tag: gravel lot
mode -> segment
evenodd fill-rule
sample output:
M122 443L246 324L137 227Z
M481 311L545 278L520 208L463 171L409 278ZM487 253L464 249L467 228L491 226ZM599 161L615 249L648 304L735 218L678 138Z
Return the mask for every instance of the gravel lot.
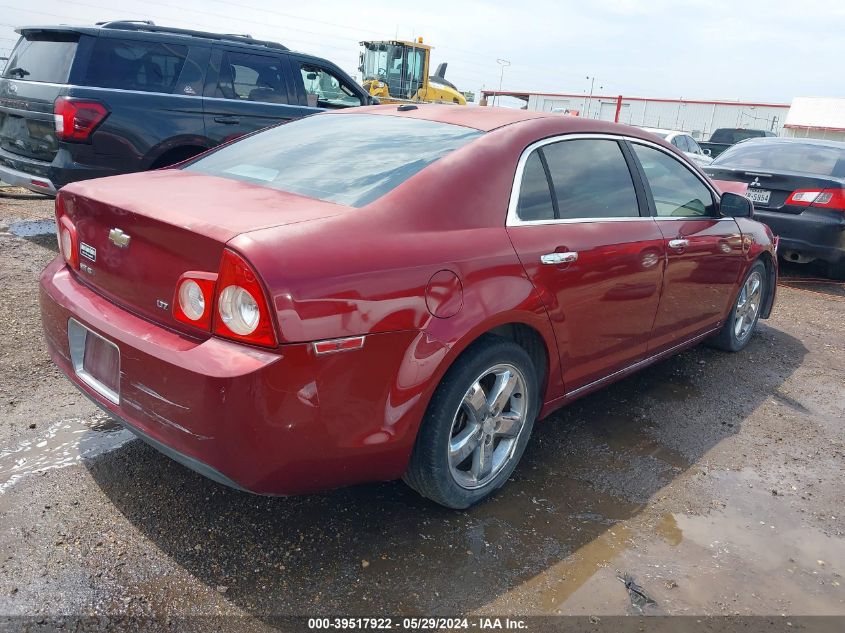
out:
M20 237L21 221L50 220L53 201L36 197L10 198L0 192L0 561L0 615L100 614L175 618L198 615L236 614L227 629L262 630L278 615L477 614L639 614L620 576L628 573L653 601L644 611L659 614L845 615L845 296L842 285L795 279L815 272L789 268L774 312L743 353L731 355L700 346L584 399L539 424L513 481L491 501L466 512L447 511L422 499L398 482L362 486L300 498L265 498L234 492L192 473L153 450L107 419L53 367L44 348L37 306L37 277L56 251L54 234Z

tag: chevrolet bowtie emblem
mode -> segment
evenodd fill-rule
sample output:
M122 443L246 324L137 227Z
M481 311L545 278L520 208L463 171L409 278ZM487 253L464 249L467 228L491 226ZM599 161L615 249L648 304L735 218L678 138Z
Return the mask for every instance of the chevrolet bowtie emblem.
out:
M125 233L119 228L114 228L110 230L108 239L114 244L120 248L124 248L128 246L131 240L131 236Z

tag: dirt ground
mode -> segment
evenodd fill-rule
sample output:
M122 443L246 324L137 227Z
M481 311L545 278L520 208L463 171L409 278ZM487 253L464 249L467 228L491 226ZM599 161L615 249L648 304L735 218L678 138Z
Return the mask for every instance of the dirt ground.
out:
M167 617L238 614L238 629L261 630L277 615L482 614L672 614L845 615L845 291L841 285L798 279L819 274L808 268L787 268L773 317L762 324L747 350L734 355L699 346L584 399L539 424L515 477L493 500L465 512L448 511L423 500L399 482L367 485L299 498L264 498L232 491L195 474L156 452L101 414L50 363L42 338L37 303L38 273L56 253L55 234L16 236L53 228L20 223L52 218L52 200L27 196L17 199L0 198L0 615L96 614ZM654 603L646 604L619 579L627 574Z

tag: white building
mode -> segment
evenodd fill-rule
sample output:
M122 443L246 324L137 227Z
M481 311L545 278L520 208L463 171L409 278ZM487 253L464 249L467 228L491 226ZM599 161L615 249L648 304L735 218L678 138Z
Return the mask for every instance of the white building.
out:
M812 138L841 141L845 141L845 99L806 97L798 97L793 99L783 130L782 136L802 138Z
M666 99L618 96L573 94L483 91L482 96L490 105L494 95L517 98L525 102L528 110L541 111L566 110L584 117L624 123L637 126L671 129L691 133L697 140L708 140L713 130L720 128L748 128L769 130L779 134L784 124L790 105L783 104L709 100Z

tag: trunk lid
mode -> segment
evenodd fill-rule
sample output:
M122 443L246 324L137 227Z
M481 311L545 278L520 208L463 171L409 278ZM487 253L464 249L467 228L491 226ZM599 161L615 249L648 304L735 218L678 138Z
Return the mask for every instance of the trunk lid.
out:
M763 210L784 213L799 214L806 210L807 206L786 205L786 201L794 191L804 189L808 190L830 188L842 188L841 180L832 177L820 176L798 172L787 172L771 173L710 165L705 169L712 180L743 182L749 186L746 195L751 198L756 208Z
M347 207L233 180L172 169L150 172L73 183L61 190L66 213L75 225L80 246L80 280L116 303L148 318L184 331L194 331L171 317L176 281L187 271L218 272L222 250L232 237L252 231L324 218L346 212ZM109 237L113 229L118 229L130 239L123 247Z
M15 47L0 78L0 149L14 154L48 162L53 160L58 150L53 113L55 99L64 93L79 39L79 34L59 31L26 31Z

